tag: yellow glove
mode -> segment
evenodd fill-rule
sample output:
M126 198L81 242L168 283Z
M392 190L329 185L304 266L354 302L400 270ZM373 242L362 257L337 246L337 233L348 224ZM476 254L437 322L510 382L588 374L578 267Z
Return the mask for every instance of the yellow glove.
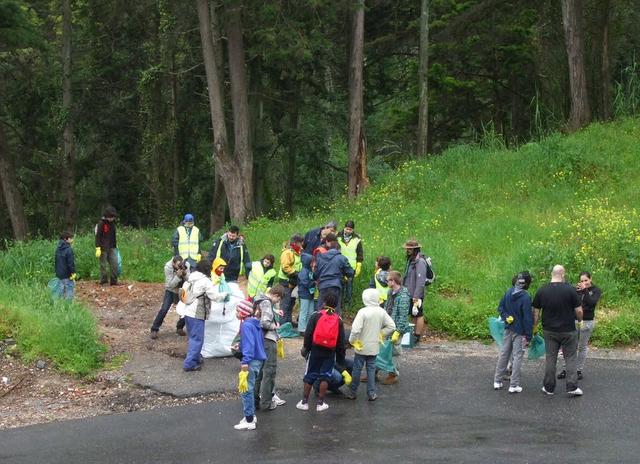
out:
M196 256L196 262L200 262L201 260L201 255L199 252Z
M248 376L249 372L247 371L240 371L238 377L239 377L238 386L238 390L240 393L244 393L248 391Z
M74 281L78 278L77 277L76 273L73 273L72 275L71 273L70 280Z
M577 321L576 326L578 330L581 330L583 328L584 324L585 323L581 320L579 321Z
M361 262L357 262L355 268L355 276L356 278L360 275L361 271L362 264Z
M393 344L397 344L401 337L401 335L399 331L394 331L391 337L391 340Z
M348 370L343 370L341 373L342 376L344 381L345 385L348 386L352 383L352 379L351 375L346 371Z
M100 258L101 256L101 249L100 247L96 247L95 256L96 258Z
M385 342L385 337L383 332L381 331L380 330L379 337L379 341L381 344Z
M277 342L277 356L282 359L284 359L285 355L284 350L284 344L282 339L278 339Z
M355 350L359 351L363 349L363 345L362 341L358 339L359 340L355 340L352 344Z
M512 317L511 315L507 317L505 321L507 322L505 323L512 324L514 320L513 315Z

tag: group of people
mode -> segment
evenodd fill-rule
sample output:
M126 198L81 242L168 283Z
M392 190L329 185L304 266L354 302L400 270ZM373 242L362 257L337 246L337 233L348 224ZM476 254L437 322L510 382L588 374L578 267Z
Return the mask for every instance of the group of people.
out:
M584 394L577 382L582 379L588 349L588 345L595 323L595 308L601 296L601 290L593 284L590 272L582 272L575 287L565 281L566 272L563 266L557 265L552 268L551 282L539 288L532 300L528 292L532 279L528 271L521 272L513 278L512 285L502 297L498 309L501 318L505 324L504 336L494 375L493 389L498 390L503 389L503 381L508 375L508 369L511 364L508 393L520 393L523 389L521 385L521 369L525 351L532 338L536 334L539 318L542 323L546 353L545 368L542 390L546 395L555 395L556 380L566 380L566 393L571 396L580 396ZM564 368L557 374L557 358L561 350L564 360Z

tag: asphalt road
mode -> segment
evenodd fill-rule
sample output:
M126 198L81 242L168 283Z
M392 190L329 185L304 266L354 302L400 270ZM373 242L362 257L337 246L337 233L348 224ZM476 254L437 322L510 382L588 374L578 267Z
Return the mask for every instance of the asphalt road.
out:
M321 413L295 410L298 394L285 395L288 403L274 411L259 413L257 431L237 432L232 427L241 417L240 400L100 417L0 431L0 463L18 463L290 463L305 462L338 463L381 462L392 464L404 462L481 463L640 463L639 421L640 411L640 372L637 361L590 360L582 385L584 397L570 398L564 394L564 382L560 381L553 398L541 393L542 362L528 362L525 366L522 394L512 394L491 389L495 358L466 356L427 357L419 362L403 364L401 383L394 386L379 386L379 401L367 402L363 385L356 401L329 397L330 409Z

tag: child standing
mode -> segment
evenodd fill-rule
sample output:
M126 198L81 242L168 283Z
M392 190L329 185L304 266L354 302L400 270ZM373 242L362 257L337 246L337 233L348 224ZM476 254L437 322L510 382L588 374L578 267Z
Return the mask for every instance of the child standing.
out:
M74 235L68 231L61 234L58 246L55 252L55 272L56 276L60 281L60 285L57 296L70 300L74 298L75 281L76 279L74 253L72 247Z
M240 348L242 355L239 377L238 389L241 394L244 416L240 422L233 427L237 430L254 430L256 427L254 389L255 383L266 358L263 336L259 318L260 314L259 309L255 309L252 303L246 300L241 300L236 307L236 317L241 320L240 335Z
M369 283L369 288L374 288L378 290L380 303L384 308L388 295L389 288L387 280L391 266L391 262L390 258L383 256L376 257L375 268L375 272Z
M346 398L355 399L359 385L362 368L366 363L367 377L367 392L369 401L375 401L377 397L375 385L375 362L380 348L380 337L385 338L394 333L396 327L393 320L384 309L379 306L379 295L377 289L367 289L363 292L362 299L365 307L359 310L353 322L349 340L355 349L355 355L352 376L351 390ZM395 339L399 338L399 332Z
M332 376L334 366L338 365L343 366L345 353L343 321L335 311L340 297L338 292L330 292L325 295L323 308L312 315L306 328L303 346L301 353L307 360L306 370L303 380L304 384L303 399L296 404L296 408L305 411L309 409L308 401L313 384L318 380L320 381L316 411L325 411L329 406L324 400L328 387L328 383Z

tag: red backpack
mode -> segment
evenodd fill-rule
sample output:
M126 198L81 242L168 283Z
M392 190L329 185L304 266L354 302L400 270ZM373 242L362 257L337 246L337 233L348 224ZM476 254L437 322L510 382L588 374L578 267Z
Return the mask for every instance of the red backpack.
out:
M313 339L312 341L314 345L332 349L336 347L339 334L339 326L340 318L338 314L334 312L330 314L325 310L320 310L321 314L317 322L313 335Z

